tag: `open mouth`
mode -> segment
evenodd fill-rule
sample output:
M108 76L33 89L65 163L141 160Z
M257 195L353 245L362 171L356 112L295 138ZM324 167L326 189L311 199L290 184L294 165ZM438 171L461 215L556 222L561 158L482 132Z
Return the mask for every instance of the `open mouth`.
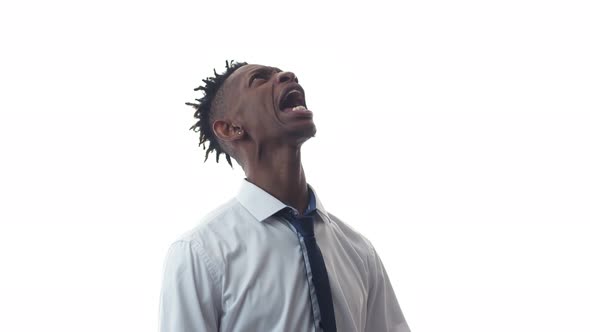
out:
M307 109L305 101L304 93L300 86L296 86L291 89L286 90L279 102L279 109L281 112L300 111L306 111Z

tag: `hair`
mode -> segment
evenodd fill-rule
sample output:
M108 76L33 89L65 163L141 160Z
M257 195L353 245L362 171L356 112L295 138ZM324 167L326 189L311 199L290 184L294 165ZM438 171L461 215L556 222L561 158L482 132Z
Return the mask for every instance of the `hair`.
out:
M197 103L188 102L184 103L196 109L194 116L198 121L188 129L200 133L199 142L198 146L202 145L204 150L206 149L204 162L207 161L209 153L216 152L216 162L219 163L220 154L224 152L227 161L232 168L231 155L222 146L213 131L212 126L213 119L212 112L218 113L218 109L223 108L222 86L226 79L237 69L248 64L244 62L225 61L226 72L219 74L213 69L214 76L203 79L204 85L195 88L194 91L203 91L203 96L200 98L196 98ZM208 147L204 146L206 142L209 142Z

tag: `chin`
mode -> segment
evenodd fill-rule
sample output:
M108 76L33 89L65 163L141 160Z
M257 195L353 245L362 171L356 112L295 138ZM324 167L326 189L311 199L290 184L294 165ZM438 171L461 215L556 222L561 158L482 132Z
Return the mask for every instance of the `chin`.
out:
M315 137L317 130L315 126L315 125L304 128L300 128L299 130L292 132L292 136L296 137L296 141L299 145L303 143L312 137Z

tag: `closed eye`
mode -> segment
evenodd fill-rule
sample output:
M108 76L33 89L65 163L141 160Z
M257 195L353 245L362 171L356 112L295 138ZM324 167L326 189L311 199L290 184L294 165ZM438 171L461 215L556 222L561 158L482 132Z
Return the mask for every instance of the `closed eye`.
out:
M266 68L253 73L252 75L249 79L249 87L253 84L255 80L260 80L265 81L269 79L275 69L273 68Z

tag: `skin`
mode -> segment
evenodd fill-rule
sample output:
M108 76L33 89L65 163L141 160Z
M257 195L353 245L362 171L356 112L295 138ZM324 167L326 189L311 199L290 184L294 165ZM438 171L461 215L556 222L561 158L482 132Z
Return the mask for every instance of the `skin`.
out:
M283 202L297 209L299 213L303 213L309 199L305 175L301 160L301 145L316 134L316 128L311 114L295 114L279 110L279 99L281 95L299 85L296 76L291 72L282 71L277 68L251 64L238 68L223 84L225 104L227 108L222 117L213 122L213 130L218 139L230 146L246 175L247 180L255 184Z

